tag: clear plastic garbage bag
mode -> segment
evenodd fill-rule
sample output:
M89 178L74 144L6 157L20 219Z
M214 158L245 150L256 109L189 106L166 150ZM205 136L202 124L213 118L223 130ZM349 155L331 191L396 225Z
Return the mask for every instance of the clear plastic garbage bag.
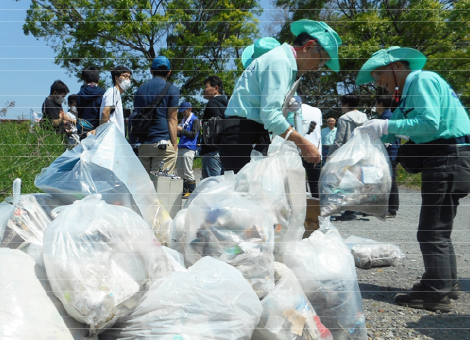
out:
M235 177L235 191L262 208L267 215L274 221L275 237L275 254L281 254L285 251L287 242L297 241L301 240L305 230L304 225L306 213L306 191L305 172L300 155L295 144L276 135L269 148L267 157L252 156L251 161L241 169Z
M323 324L305 295L301 286L293 272L285 265L276 261L274 265L275 273L276 285L274 289L262 300L263 314L258 325L253 334L252 340L333 340L331 333Z
M184 220L184 232L179 240L185 259L185 264L189 267L205 256L210 256L227 263L240 270L261 298L274 288L274 271L273 267L274 261L273 251L274 247L274 233L272 220L260 207L245 199L233 191L233 182L221 182L200 194L192 201L187 210Z
M321 230L314 231L309 238L289 245L288 249L284 255L284 263L294 272L310 302L323 323L331 332L335 340L367 340L367 333L361 295L358 284L354 260L348 247L344 244L340 234L328 220L320 218Z
M21 195L18 202L15 206L10 206L13 210L8 219L0 227L0 247L8 247L14 249L18 249L29 243L40 245L43 245L43 237L44 231L51 221L50 217L48 215L38 202L35 195ZM6 214L4 214L2 218L6 218Z
M84 139L81 144L72 149L67 151L59 157L47 168L42 169L41 173L36 176L35 183L36 187L52 195L64 204L71 204L76 200L95 193L100 193L106 203L128 207L141 215L156 233L159 240L164 243L169 242L171 217L160 203L153 184L144 168L124 136L112 122L99 127L96 136L91 135Z
M32 257L19 250L4 248L0 248L0 338L3 340L28 340L32 339L39 340L59 339L70 340L74 339L65 324L63 319L47 295L39 280L35 277L35 262Z
M159 242L143 219L136 213L128 208L110 205L101 200L100 195L91 195L69 206L57 208L60 212L58 216L47 228L44 237L44 261L48 277L54 293L62 302L67 312L78 321L89 325L89 335L94 336L106 327L113 325L118 319L130 313L137 305L141 297L155 279L165 277L173 270Z
M113 339L123 340L128 339L191 340L249 340L262 312L261 303L249 284L237 270L223 262L206 256L200 260L185 272L175 272L165 279L154 282L135 311L112 329L102 334L99 338L104 340Z
M398 246L393 244L380 242L371 239L355 236L350 236L343 241L351 251L354 258L356 267L366 269L373 267L388 266L393 266L405 258L405 255Z
M381 140L364 133L355 133L350 140L329 157L321 172L320 179L320 197L321 215L324 217L344 211L355 211L375 216L384 220L388 209L388 202L391 186L391 164L386 150Z

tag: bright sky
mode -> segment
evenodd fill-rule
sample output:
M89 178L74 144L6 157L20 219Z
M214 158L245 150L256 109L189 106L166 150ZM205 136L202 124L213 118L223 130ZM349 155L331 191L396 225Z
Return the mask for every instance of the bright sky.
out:
M25 36L22 28L26 15L26 11L30 5L30 0L2 0L0 6L0 58L1 62L0 73L0 109L5 107L6 102L16 102L15 107L8 110L7 116L2 118L14 119L22 115L29 119L31 110L40 111L42 103L49 93L51 84L58 79L64 81L70 89L70 94L78 93L81 83L75 78L70 77L65 70L54 64L54 53L51 47L47 46L44 40L36 40L32 35ZM267 0L261 0L262 5L266 9L272 7ZM267 20L266 11L260 20Z

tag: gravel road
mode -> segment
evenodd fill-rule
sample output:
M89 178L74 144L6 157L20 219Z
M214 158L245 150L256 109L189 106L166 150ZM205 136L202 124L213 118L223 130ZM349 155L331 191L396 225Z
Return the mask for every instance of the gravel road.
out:
M399 246L406 255L406 259L396 267L390 267L374 268L366 270L357 268L358 279L362 294L369 339L379 340L390 339L402 340L407 339L464 340L470 338L470 196L461 200L456 219L454 221L453 242L457 258L460 281L463 293L459 300L454 301L455 309L448 313L433 312L424 310L412 309L394 304L394 296L398 293L410 289L413 283L419 281L424 269L416 236L421 200L420 192L407 189L400 188L400 206L397 218L383 222L373 217L362 218L346 222L333 222L344 237L353 235L370 238L378 241L394 243Z

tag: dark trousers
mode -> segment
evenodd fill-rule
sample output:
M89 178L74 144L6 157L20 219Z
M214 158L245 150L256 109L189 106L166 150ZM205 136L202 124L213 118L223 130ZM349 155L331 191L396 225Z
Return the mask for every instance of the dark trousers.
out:
M397 163L392 161L391 163L392 167L392 182L390 195L388 205L388 211L393 214L396 214L399 208L399 194L397 182L396 178L397 176Z
M228 171L232 170L236 173L251 160L250 156L253 149L253 145L256 144L254 149L266 155L270 142L269 133L264 129L263 125L254 121L243 118L224 119L224 126L228 126L220 134L220 142L219 153L224 171Z
M312 163L307 162L302 158L303 167L305 168L308 180L308 184L309 186L310 192L314 198L319 198L319 186L318 184L321 172L321 163L317 163L316 165Z
M459 199L465 197L470 191L470 151L457 151L444 155L437 155L425 159L422 175L422 202L417 237L423 257L425 272L422 277L421 282L440 296L446 295L457 281L457 270L456 259L451 239L453 220L456 215Z

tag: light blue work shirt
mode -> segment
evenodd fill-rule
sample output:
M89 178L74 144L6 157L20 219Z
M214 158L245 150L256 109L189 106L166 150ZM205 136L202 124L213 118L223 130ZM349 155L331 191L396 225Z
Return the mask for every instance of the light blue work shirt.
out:
M328 127L321 129L321 135L322 145L326 146L330 146L333 145L336 135L337 129L335 126L332 130Z
M232 96L225 112L225 117L243 117L257 122L263 125L265 129L278 135L283 134L290 126L283 115L282 110L286 95L295 81L297 70L297 64L291 46L286 43L266 53L262 56L254 60L245 70L236 82Z
M404 135L409 136L412 141L418 144L426 143L439 139L445 139L462 137L470 134L470 120L468 115L457 96L448 83L436 73L428 71L422 71L418 70L410 73L407 78L404 87L401 101L398 108L394 112L389 121L389 135L383 135L382 140L387 143L391 143L396 139L395 135Z

